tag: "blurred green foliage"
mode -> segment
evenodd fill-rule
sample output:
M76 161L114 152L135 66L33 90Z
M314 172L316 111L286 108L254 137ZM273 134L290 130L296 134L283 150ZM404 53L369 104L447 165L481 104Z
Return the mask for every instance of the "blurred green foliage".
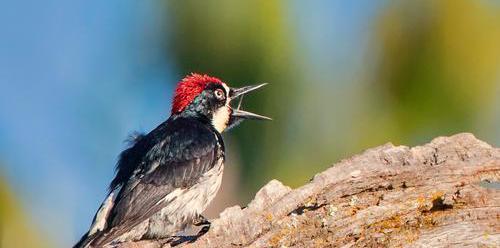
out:
M249 97L244 104L247 109L273 117L273 123L249 124L233 131L240 153L242 166L241 177L245 199L251 196L255 190L274 176L292 186L300 185L317 172L335 160L388 141L413 145L426 141L437 135L446 135L464 131L474 132L480 136L489 134L495 129L491 107L494 103L500 68L500 31L499 6L483 1L397 1L388 3L375 20L372 39L368 44L366 65L354 73L351 85L336 93L334 83L344 79L316 75L315 65L303 57L301 44L297 40L294 27L289 15L286 1L227 1L187 1L169 2L167 6L171 24L168 35L169 49L175 53L174 60L183 75L193 71L216 75L232 85L268 82L269 86ZM330 28L326 22L324 28Z
M176 62L182 73L199 72L215 75L223 79L231 86L247 85L268 82L268 86L250 96L244 101L243 108L262 114L270 116L275 120L271 123L245 124L245 128L232 131L237 138L241 158L243 162L242 183L246 188L245 192L252 192L267 179L266 175L272 174L279 164L285 164L277 154L287 154L286 146L275 145L284 140L286 136L291 104L290 100L296 93L296 85L300 83L297 60L294 53L296 45L291 35L292 30L285 21L285 6L283 1L181 1L169 2L168 6L170 27L170 50L174 52Z
M376 115L382 114L386 119L382 121L383 125L375 126L376 130L371 130L385 137L391 137L393 142L421 143L437 135L443 135L466 131L475 131L476 135L485 136L496 127L484 125L493 121L487 119L493 105L497 92L500 70L500 11L498 7L481 1L449 0L447 1L424 1L395 3L383 13L379 21L373 49L380 50L372 83L372 89L376 91L373 101L377 106L372 113Z

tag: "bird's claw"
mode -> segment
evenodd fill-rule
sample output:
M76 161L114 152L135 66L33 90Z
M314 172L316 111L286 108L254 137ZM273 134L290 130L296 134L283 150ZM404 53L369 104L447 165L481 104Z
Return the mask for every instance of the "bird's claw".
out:
M167 243L171 246L169 247L174 247L180 244L190 241L190 237L192 236L172 236Z
M171 247L173 247L186 242L191 243L195 242L198 238L202 236L209 231L211 224L208 219L201 215L197 215L199 216L193 221L193 225L196 226L202 226L202 227L198 232L196 235L188 236L175 236L171 237L172 238L167 241L169 243Z
M193 239L188 242L191 243L192 243L209 231L210 227L210 225L206 225L202 227L199 232L195 235Z
M194 220L193 224L196 226L206 226L211 224L208 219L207 219L202 215L198 215L198 217Z
M193 243L199 238L209 231L210 227L210 225L204 225L196 235L190 236L174 236L166 242L169 243L171 247L174 247L183 243Z

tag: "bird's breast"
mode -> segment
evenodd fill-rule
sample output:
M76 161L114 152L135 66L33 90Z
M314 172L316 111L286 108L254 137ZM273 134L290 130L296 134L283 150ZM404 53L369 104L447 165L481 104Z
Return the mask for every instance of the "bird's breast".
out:
M172 219L172 216L179 216L179 218L188 220L195 217L203 212L215 197L220 188L223 176L224 162L224 158L220 157L213 168L204 173L192 187L183 189L179 188L175 190L166 196L163 201L170 202L162 211L162 215L168 216Z

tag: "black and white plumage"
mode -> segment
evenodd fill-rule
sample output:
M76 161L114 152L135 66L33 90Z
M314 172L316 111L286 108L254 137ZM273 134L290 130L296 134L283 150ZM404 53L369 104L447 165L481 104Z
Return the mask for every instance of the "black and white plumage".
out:
M89 230L74 247L99 247L112 243L143 239L171 237L200 218L202 213L215 196L221 184L225 155L225 150L221 132L244 119L268 119L268 118L237 109L233 110L229 105L231 100L261 86L232 89L216 78L192 74L179 83L174 100L172 116L148 134L136 136L129 147L121 153L117 167L117 173L110 185L110 192L96 214ZM194 95L181 95L187 92Z

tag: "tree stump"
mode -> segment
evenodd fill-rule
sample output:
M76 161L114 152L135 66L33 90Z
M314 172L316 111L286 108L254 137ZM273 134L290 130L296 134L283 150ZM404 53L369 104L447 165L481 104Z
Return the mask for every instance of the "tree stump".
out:
M458 246L487 247L500 247L500 148L494 148L470 134L463 133L449 137L440 137L425 145L411 148L389 144L367 150L361 154L340 161L327 170L316 175L309 183L294 190L273 179L258 191L253 201L245 208L234 206L223 211L218 219L213 219L210 231L192 243L184 243L176 247L454 247ZM117 245L121 248L144 247L152 248L171 247L163 240L146 240Z

